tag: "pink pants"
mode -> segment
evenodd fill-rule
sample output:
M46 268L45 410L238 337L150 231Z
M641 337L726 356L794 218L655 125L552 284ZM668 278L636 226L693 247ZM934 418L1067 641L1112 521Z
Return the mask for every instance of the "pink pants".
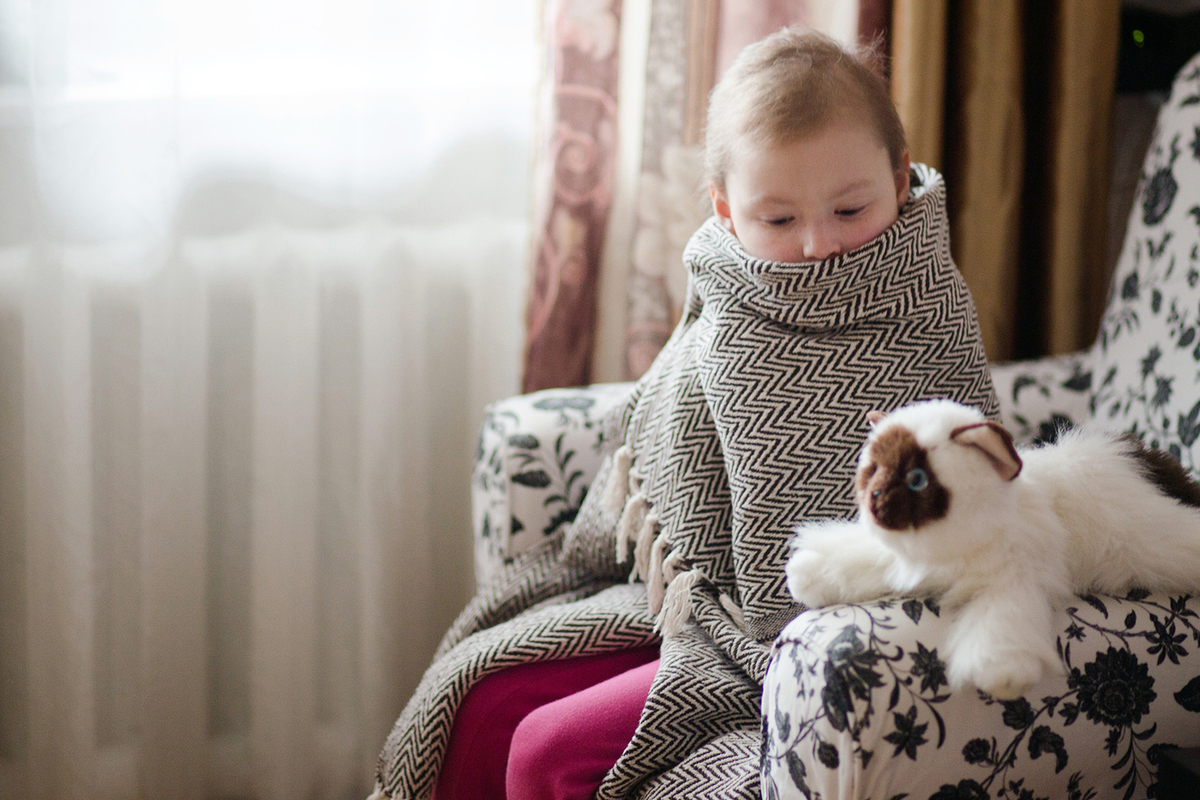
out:
M434 800L588 800L632 738L658 666L658 646L606 654L515 666L482 679L467 695L454 720L445 758L434 792Z

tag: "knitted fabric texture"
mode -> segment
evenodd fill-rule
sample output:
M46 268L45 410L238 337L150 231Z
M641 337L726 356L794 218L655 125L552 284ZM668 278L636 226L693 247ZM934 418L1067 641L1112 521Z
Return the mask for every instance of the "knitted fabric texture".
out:
M563 539L515 561L461 614L385 744L378 766L377 797L427 798L441 762L454 713L471 686L485 675L516 663L597 653L662 640L662 660L634 738L596 793L598 798L757 798L761 742L760 695L772 638L800 610L787 595L783 570L792 528L803 519L849 516L854 465L867 429L866 414L922 398L949 397L995 415L998 406L985 362L973 304L949 254L944 188L939 174L915 164L910 195L895 224L864 247L817 264L783 264L754 259L713 219L696 231L684 255L690 271L689 297L681 321L657 360L605 423L609 452L573 525Z

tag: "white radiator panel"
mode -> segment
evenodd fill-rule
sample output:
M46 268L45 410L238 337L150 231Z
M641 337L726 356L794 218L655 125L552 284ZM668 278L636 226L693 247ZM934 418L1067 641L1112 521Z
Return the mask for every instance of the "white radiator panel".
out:
M268 227L228 237L178 241L168 254L86 247L0 250L0 796L39 798L348 798L369 792L376 752L443 632L473 590L469 502L470 466L484 404L517 391L526 225L469 222L429 229L377 223L315 233ZM133 259L142 269L110 269Z

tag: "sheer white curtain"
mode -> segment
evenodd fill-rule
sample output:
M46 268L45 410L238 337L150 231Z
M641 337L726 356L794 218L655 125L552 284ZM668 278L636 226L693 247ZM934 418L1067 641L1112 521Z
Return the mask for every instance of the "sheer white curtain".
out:
M354 798L369 793L376 752L443 631L472 591L468 472L484 403L517 390L527 227L528 142L536 66L534 0L411 0L0 0L0 798Z

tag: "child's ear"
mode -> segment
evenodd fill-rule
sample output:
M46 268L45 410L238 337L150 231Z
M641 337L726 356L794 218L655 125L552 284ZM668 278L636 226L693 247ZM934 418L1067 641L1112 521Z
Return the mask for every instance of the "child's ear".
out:
M897 194L898 207L902 207L908 200L910 189L910 175L911 161L909 149L902 150L900 167L895 174L895 182Z
M709 184L709 189L714 213L718 218L723 226L731 233L735 233L731 216L731 211L729 203L723 189L713 184Z

